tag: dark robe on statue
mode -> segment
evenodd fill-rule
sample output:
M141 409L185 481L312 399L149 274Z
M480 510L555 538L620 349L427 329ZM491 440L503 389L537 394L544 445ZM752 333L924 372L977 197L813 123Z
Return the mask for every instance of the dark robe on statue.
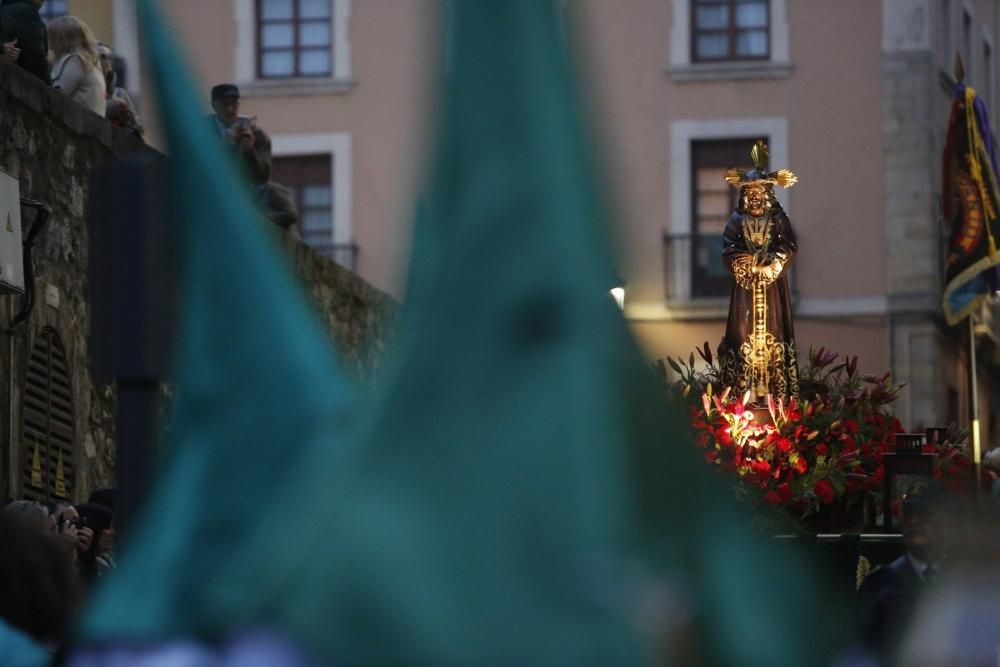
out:
M732 214L725 229L723 256L725 265L734 278L725 337L719 347L718 355L724 382L740 394L750 390L758 401L768 393L777 396L794 396L798 394L797 354L795 349L791 297L787 276L788 268L797 251L796 239L787 216L775 200L769 211L759 219L738 210ZM751 269L755 265L769 267L757 273ZM780 262L780 269L772 260Z

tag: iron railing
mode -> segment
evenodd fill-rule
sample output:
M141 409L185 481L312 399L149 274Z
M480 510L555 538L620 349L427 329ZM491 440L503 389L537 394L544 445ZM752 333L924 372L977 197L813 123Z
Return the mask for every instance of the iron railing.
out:
M698 299L727 297L730 292L732 280L722 260L723 235L693 234L675 234L665 233L663 238L664 244L664 263L665 295L668 302L682 302Z
M700 300L728 298L732 289L733 281L722 260L723 240L722 234L677 234L665 233L663 238L664 248L664 277L665 297L668 303L682 303ZM789 272L789 286L793 303L797 300L798 293L796 275L793 264Z

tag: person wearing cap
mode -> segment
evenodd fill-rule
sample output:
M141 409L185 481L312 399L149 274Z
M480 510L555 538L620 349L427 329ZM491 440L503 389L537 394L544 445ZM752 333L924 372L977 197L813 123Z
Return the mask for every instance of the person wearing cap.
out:
M901 535L904 554L889 564L873 569L862 582L857 595L857 610L861 641L869 651L883 659L890 658L911 621L919 600L934 583L938 576L947 551L947 544L942 515L940 490L917 483L908 490L902 501Z
M256 125L256 119L239 115L240 92L236 84L224 83L214 86L211 90L211 101L214 114L211 118L220 137L236 151L246 174L252 184L259 186L265 184L270 179L271 161L271 141L268 135Z

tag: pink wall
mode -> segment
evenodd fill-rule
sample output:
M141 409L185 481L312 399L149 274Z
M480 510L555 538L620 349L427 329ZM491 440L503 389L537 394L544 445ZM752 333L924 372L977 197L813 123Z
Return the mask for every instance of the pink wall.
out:
M352 140L351 186L353 235L360 248L357 268L361 276L380 288L400 296L409 235L409 225L427 130L428 105L436 89L439 46L433 33L437 25L439 4L431 0L356 0L351 3L350 33L353 86L346 93L303 96L256 96L245 87L240 113L257 116L260 126L272 135L349 132ZM234 80L235 25L232 2L200 2L176 0L164 4L169 18L179 34L202 83L203 97L192 102L210 112L208 89L215 83Z

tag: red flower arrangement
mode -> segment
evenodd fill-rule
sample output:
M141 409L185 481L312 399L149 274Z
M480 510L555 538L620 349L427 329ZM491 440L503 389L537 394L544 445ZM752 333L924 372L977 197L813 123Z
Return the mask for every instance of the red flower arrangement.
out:
M884 454L895 450L895 435L904 430L889 408L903 386L891 384L889 372L880 377L857 374L857 356L838 362L839 355L823 348L810 350L805 365L800 368L800 399L779 400L769 397L766 410L750 408L748 395L732 397L730 388L721 388L721 374L706 343L698 351L706 365L697 369L693 352L687 361L667 358L666 362L680 379L668 384L670 398L687 406L697 445L703 452L705 460L720 474L732 478L738 495L754 503L787 509L799 520L835 509L846 515L854 510L859 514L865 498L870 498L876 511L881 511ZM958 443L958 435L952 428L943 442L925 445L924 451L937 454L933 475L955 490L968 488L970 460ZM663 361L657 363L664 381L668 377Z

